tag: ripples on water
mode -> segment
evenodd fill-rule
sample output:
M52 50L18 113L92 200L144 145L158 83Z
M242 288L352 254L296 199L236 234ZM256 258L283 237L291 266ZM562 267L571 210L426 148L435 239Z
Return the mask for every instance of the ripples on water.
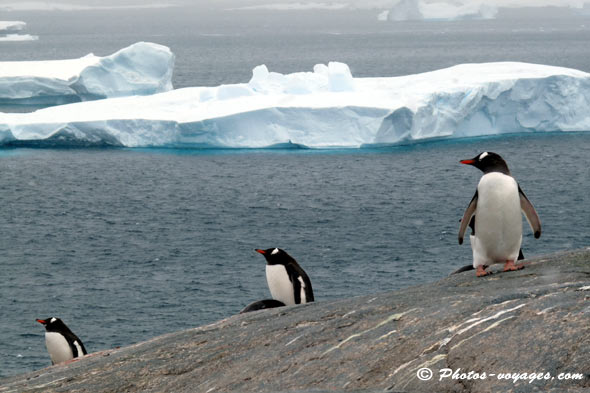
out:
M396 289L435 280L472 261L469 245L458 246L456 239L459 221L481 175L477 169L460 165L458 161L488 149L502 154L539 213L545 230L540 240L535 240L526 225L523 249L528 256L588 245L590 178L586 158L590 152L590 135L578 134L477 139L371 150L123 150L42 150L28 149L0 150L0 168L2 175L0 246L2 316L0 320L1 375L8 375L49 365L41 327L34 319L58 315L83 339L89 352L137 342L163 333L206 324L237 313L246 303L268 297L263 260L253 248L282 247L297 259L312 278L317 302Z

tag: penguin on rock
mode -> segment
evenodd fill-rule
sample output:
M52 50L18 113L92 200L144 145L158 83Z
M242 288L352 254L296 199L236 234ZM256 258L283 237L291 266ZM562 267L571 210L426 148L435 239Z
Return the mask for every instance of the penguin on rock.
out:
M524 265L514 265L517 259L523 258L521 250L522 236L522 225L521 212L524 212L526 218L534 233L534 238L539 238L541 234L541 223L537 212L516 181L512 176L504 159L498 154L491 152L483 152L473 158L459 161L463 164L475 166L484 173L477 187L475 194L464 213L460 226L458 238L461 245L467 227L471 225L473 232L470 237L473 253L473 266L478 277L490 274L485 269L489 266L496 263L504 263L504 271L511 271L524 268Z
M46 331L45 336L46 346L53 364L62 363L87 354L87 352L82 342L65 324L60 318L52 317L44 320L40 319L35 320L45 326Z
M261 249L254 250L264 256L266 260L266 272L267 282L273 299L277 300L287 305L292 305L313 302L314 298L311 282L307 274L299 265L296 260L283 250L278 248L270 248L265 250Z

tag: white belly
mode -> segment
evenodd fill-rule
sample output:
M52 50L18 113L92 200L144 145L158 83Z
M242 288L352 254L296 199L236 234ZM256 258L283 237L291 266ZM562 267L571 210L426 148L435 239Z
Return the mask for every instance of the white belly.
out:
M513 260L517 259L522 239L522 216L517 182L511 177L500 173L495 172L484 175L479 182L477 207L475 213L475 237L472 241L474 260L474 267Z
M53 364L56 364L73 359L73 353L66 340L61 334L52 332L45 332L46 346Z
M273 299L281 301L286 305L294 305L295 302L293 290L293 286L290 280L285 267L282 265L266 265L266 272L267 282Z

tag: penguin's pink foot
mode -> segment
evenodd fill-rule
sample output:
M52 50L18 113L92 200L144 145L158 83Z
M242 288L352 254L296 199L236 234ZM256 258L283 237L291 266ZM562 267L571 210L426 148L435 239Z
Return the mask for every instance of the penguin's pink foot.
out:
M476 270L476 276L478 277L482 277L488 275L492 274L484 269L488 266L483 265L479 265Z
M507 260L504 266L504 272L509 271L514 271L519 270L524 268L524 265L520 264L521 265L515 265L513 260Z

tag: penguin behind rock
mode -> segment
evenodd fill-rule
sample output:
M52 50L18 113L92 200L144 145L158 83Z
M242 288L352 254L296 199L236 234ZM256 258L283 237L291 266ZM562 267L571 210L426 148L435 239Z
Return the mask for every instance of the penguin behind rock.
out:
M470 237L473 251L473 264L477 276L484 276L489 273L484 270L488 266L495 263L505 263L504 271L509 271L521 269L525 266L513 264L521 254L522 230L521 210L524 213L534 233L535 238L539 238L541 234L541 223L536 211L516 181L511 175L506 162L498 154L491 152L483 152L472 159L462 160L461 163L474 166L484 172L476 191L462 218L459 233L459 244L462 244L466 228L470 225L474 216L473 233Z
M281 307L286 306L283 302L273 299L266 299L257 301L250 304L240 311L240 314L249 312L254 311L272 308Z
M270 248L265 250L259 249L254 250L264 256L266 260L266 272L267 282L273 299L280 301L286 305L290 305L308 303L314 301L313 292L311 282L308 276L295 260L283 250L278 248Z
M44 320L40 319L36 319L37 322L43 324L46 330L45 336L46 342L46 346L53 364L61 363L88 354L82 342L65 324L60 318L52 317Z

